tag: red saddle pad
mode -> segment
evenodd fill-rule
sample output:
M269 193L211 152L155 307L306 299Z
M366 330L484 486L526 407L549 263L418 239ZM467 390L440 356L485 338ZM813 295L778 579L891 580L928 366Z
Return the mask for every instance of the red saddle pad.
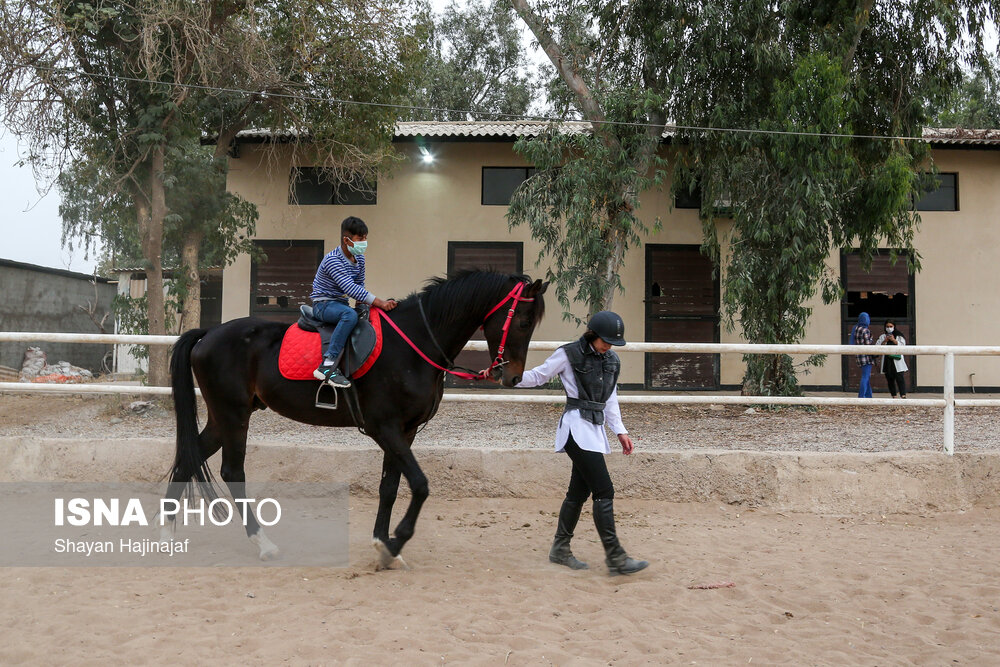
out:
M314 379L313 372L322 362L321 338L318 332L303 331L296 322L286 330L280 347L278 363L280 372L283 377L290 380L305 380ZM374 329L376 338L374 349L363 363L352 375L353 380L359 378L368 372L380 355L382 348L381 311L373 308L370 312L370 321Z
M278 363L280 373L288 380L302 380L313 379L313 372L322 362L321 340L319 332L310 332L302 330L296 322L286 330L280 347Z

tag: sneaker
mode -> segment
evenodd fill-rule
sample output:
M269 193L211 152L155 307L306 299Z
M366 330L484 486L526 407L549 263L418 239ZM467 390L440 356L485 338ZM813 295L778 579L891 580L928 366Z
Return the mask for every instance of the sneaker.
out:
M351 386L350 380L341 374L335 365L322 365L314 371L314 377L319 380L323 381L336 388L347 388Z

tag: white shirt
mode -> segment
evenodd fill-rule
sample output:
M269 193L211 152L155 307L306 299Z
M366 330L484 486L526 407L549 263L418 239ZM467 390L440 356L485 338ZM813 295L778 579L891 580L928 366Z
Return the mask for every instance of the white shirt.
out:
M570 433L579 447L584 450L607 454L611 452L610 445L603 425L598 425L584 419L578 409L572 409L562 414L556 434L555 452L563 451ZM527 388L540 386L558 375L568 398L579 398L578 388L572 367L564 350L560 347L547 360L540 365L524 373L517 387ZM628 433L622 422L616 386L607 400L604 411L605 423L616 435Z

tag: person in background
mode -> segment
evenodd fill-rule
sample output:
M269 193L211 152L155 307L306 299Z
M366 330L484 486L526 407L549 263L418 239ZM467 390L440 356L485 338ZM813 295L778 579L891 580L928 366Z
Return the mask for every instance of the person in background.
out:
M906 399L906 386L904 373L908 370L907 366L900 350L900 354L880 356L880 371L885 375L890 393L893 399L897 397L897 391L901 398ZM876 340L876 345L892 345L903 346L907 344L903 335L896 329L895 324L892 320L887 320L884 325L884 333Z
M587 569L587 564L575 558L569 546L585 500L592 495L594 522L603 545L610 574L633 574L647 567L649 562L629 558L619 541L616 532L613 507L614 489L604 457L611 452L605 424L615 433L625 455L632 454L633 444L622 422L617 395L617 383L620 371L620 359L610 347L624 345L624 324L620 316L610 311L600 311L590 319L587 330L581 338L559 348L542 364L524 373L517 387L538 387L558 375L566 394L566 405L556 432L555 452L566 452L572 463L572 472L567 492L559 513L557 529L549 555L550 562L576 569Z
M858 394L858 398L872 398L872 393L870 379L873 362L872 354L860 354L855 358L861 370L861 377ZM873 341L869 327L870 319L868 313L863 312L859 315L857 324L852 329L850 335L850 345L872 345Z

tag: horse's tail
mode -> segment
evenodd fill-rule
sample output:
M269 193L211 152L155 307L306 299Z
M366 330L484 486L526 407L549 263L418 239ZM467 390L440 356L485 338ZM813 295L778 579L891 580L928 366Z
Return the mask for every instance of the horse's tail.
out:
M170 476L171 483L181 483L187 486L193 481L198 482L204 496L213 499L219 495L214 491L213 479L206 460L202 459L199 438L196 399L191 364L191 351L209 329L194 329L182 334L173 347L170 368L174 407L177 425L176 434L176 453Z

